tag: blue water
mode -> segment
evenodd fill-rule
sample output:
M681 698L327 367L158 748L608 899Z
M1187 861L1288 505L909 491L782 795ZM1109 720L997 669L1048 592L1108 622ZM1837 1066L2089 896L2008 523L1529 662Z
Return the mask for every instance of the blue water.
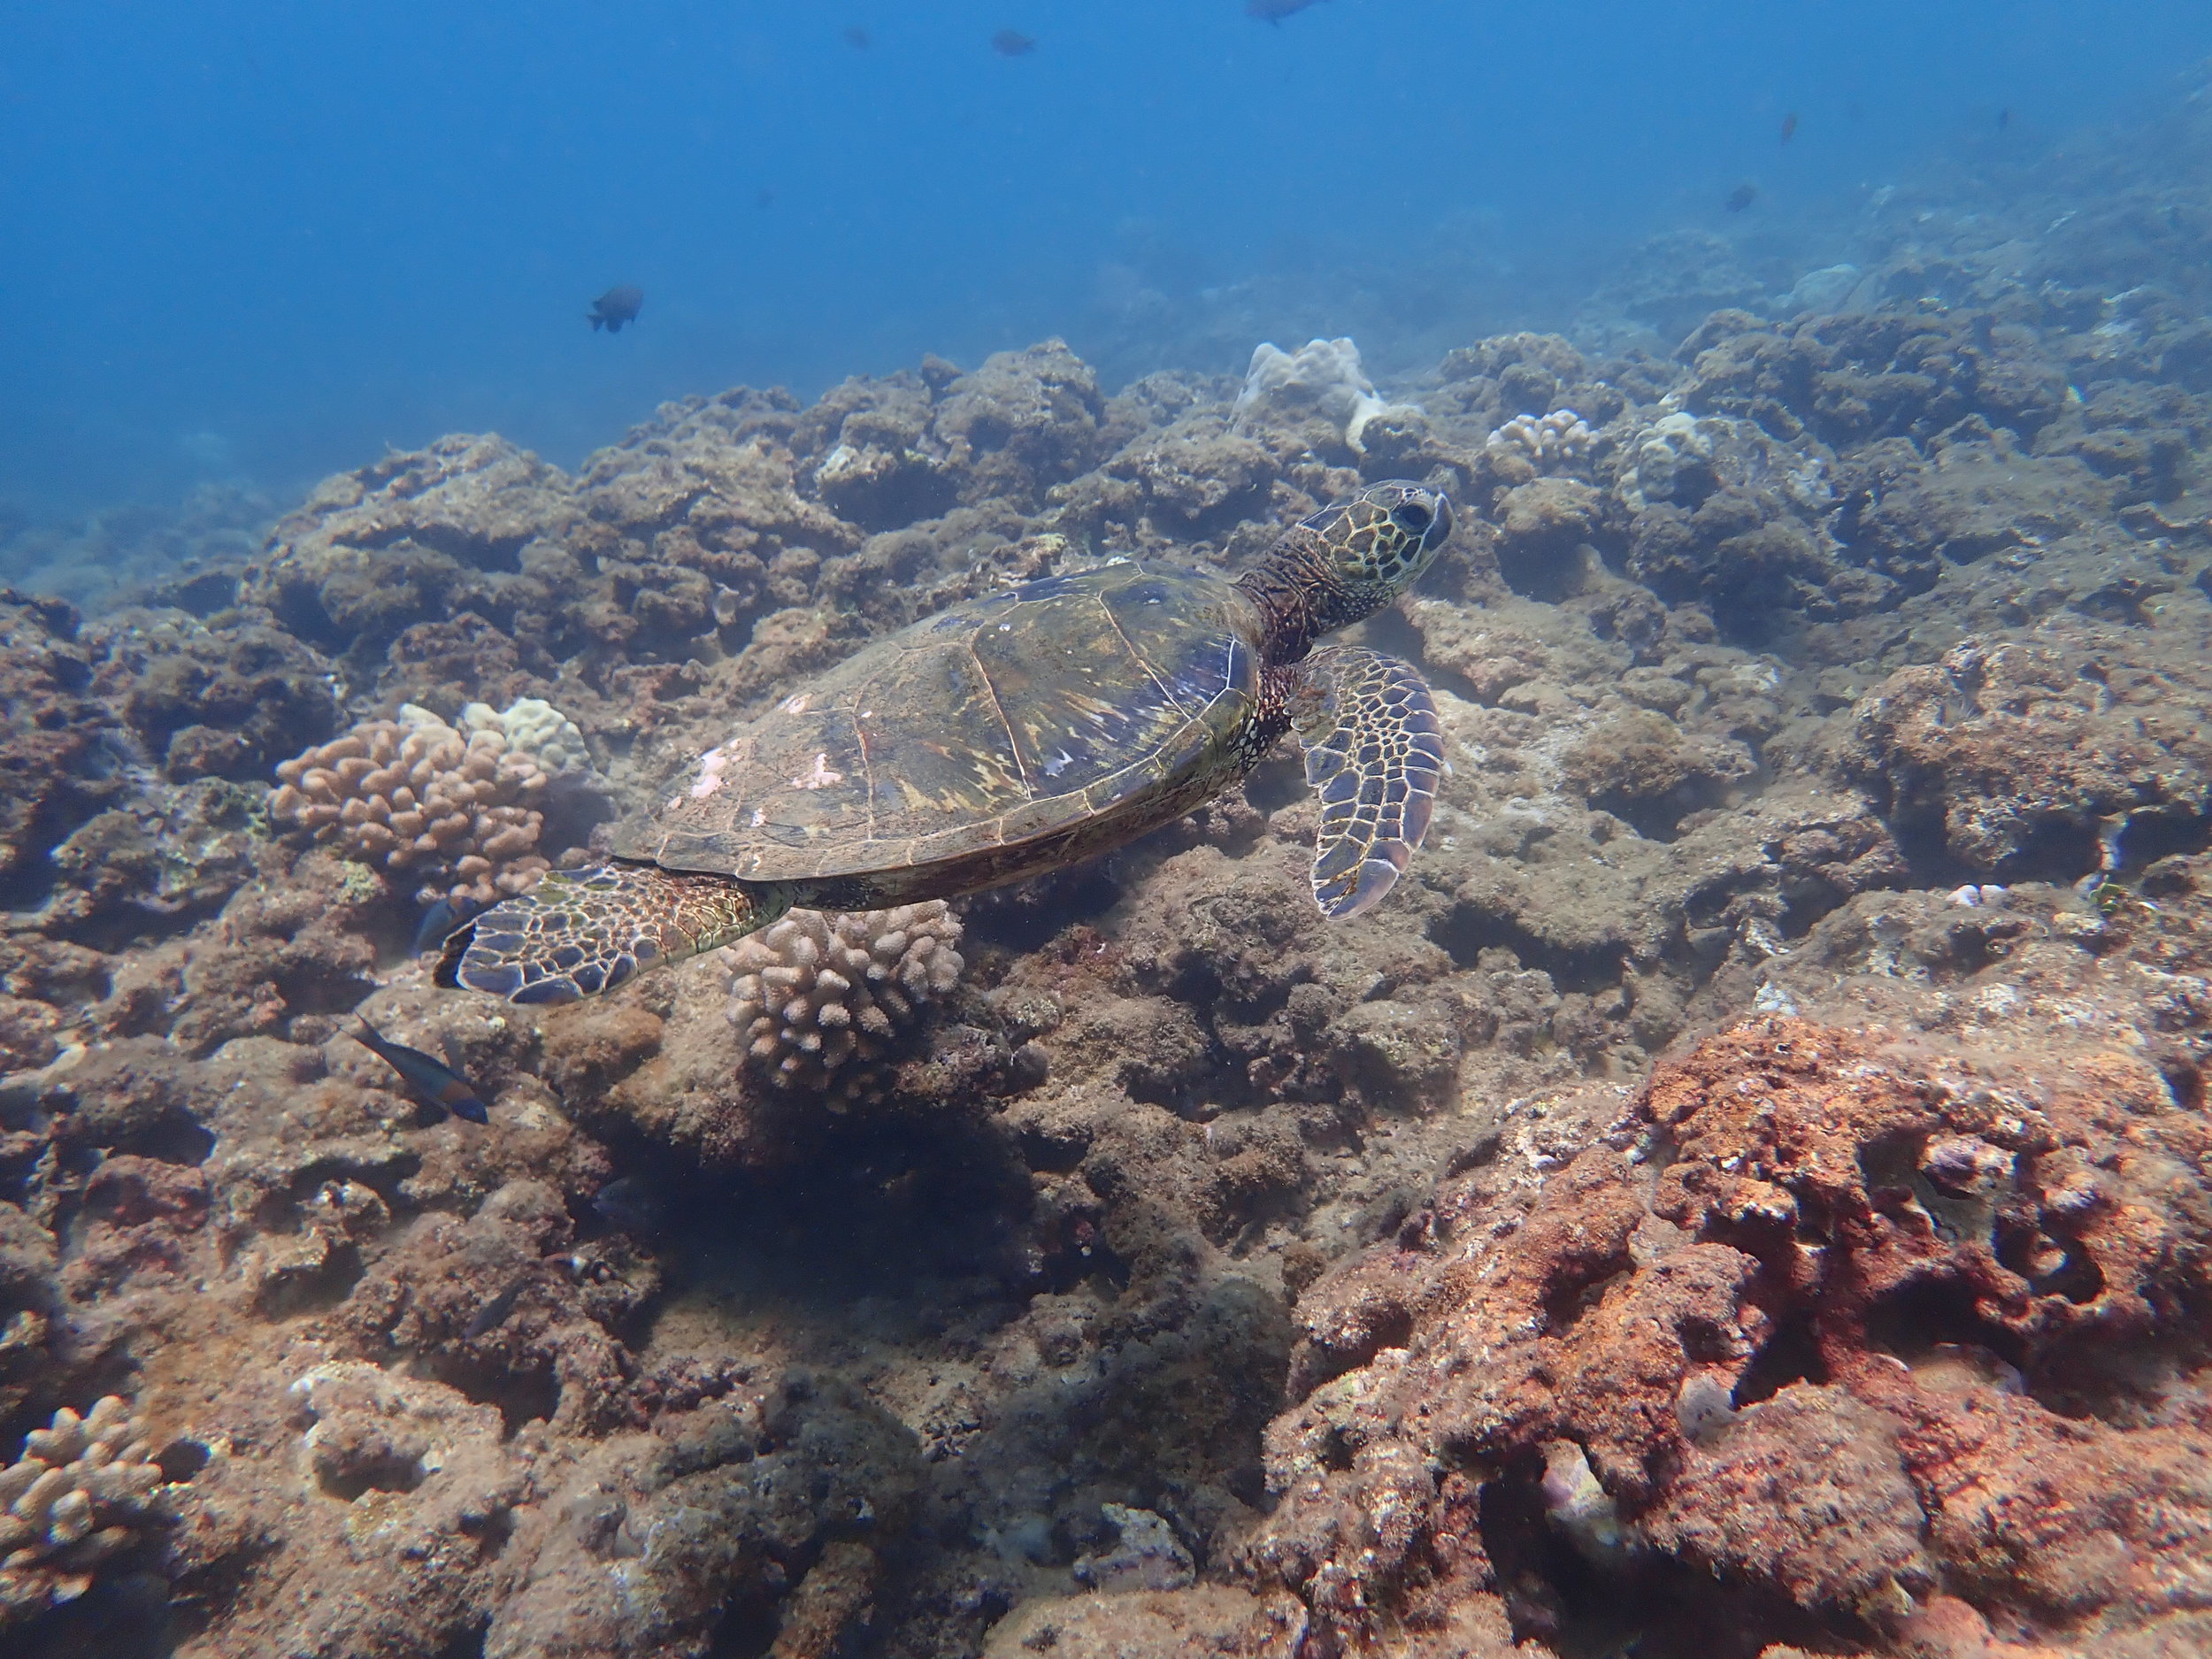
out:
M296 0L61 5L1 4L0 498L55 512L235 479L279 489L449 430L495 428L568 465L667 397L749 381L813 392L849 373L889 372L932 350L962 360L1060 332L1115 374L1166 361L1234 369L1251 341L1177 355L1179 321L1259 278L1256 334L1328 326L1337 309L1397 319L1411 338L1564 319L1576 285L1654 230L1790 226L1811 252L1843 242L1866 190L1940 168L1997 166L2172 98L2178 73L2212 52L2212 8L2200 0L1703 4L1325 0L1274 27L1247 18L1240 0L1001 0L939 4L301 4ZM620 281L645 289L643 319L617 338L585 327L588 298ZM1741 181L1759 187L1755 214L1724 215L1720 201ZM989 44L1007 27L1033 36L1035 50L1010 58ZM1380 364L1394 350L1368 326L1361 345Z

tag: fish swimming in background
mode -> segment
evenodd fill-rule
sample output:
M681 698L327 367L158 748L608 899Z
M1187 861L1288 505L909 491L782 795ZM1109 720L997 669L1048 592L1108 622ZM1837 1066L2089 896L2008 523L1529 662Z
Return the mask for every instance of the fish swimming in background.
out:
M1996 119L1997 130L2001 133L2007 132L2011 122L2012 113L2008 107L2000 111Z
M477 1311L463 1332L465 1339L472 1340L486 1334L503 1323L512 1311L521 1294L538 1276L534 1270L526 1270Z
M471 919L482 907L465 903L457 904L449 899L439 899L426 912L413 941L413 954L419 956L438 949L448 935Z
M667 1206L644 1179L634 1175L620 1177L600 1188L591 1200L592 1207L603 1218L634 1236L647 1240L663 1232L667 1220Z
M1800 118L1796 112L1792 111L1786 114L1781 125L1780 133L1780 143L1786 146L1791 142L1800 125Z
M1279 27L1283 19L1317 4L1318 0L1247 0L1245 11L1248 16Z
M638 287L619 284L593 301L586 318L595 333L603 326L609 334L618 334L625 324L634 321L639 315L644 296Z
M859 25L848 25L841 32L841 37L852 49L864 50L872 45L872 38L868 29Z
M442 1063L419 1050L388 1041L361 1018L353 1038L385 1061L402 1079L407 1094L419 1102L437 1107L480 1125L488 1124L488 1110L465 1079Z
M1034 38L1012 28L1003 28L993 35L990 43L994 50L1003 56L1010 58L1026 55L1033 51L1037 44Z
M1724 200L1724 208L1731 213L1740 213L1748 208L1756 199L1759 193L1755 185L1747 182L1737 187Z

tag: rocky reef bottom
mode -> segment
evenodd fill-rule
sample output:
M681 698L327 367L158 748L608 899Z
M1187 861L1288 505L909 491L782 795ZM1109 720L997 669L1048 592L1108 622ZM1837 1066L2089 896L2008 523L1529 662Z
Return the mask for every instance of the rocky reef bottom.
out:
M1511 818L1474 810L1482 705L1444 693L1462 757L1439 849L1400 905L1338 927L1298 903L1312 810L1277 776L1108 864L972 902L964 928L935 910L840 924L855 978L930 939L935 975L850 1087L784 1065L800 1027L762 1019L763 983L833 994L778 956L833 934L812 922L574 1009L534 1015L432 990L339 859L277 841L180 972L184 1002L281 996L284 1025L203 1050L128 1031L129 979L96 1006L111 1030L10 1078L0 1386L17 1419L73 1402L1 1476L0 1612L15 1652L64 1654L1316 1655L2173 1655L2212 1647L2212 1138L2200 1069L2212 1044L2212 865L2190 824L2150 815L2090 879L1922 885L1880 818L1844 786L1776 785L1662 843L1532 812L1514 836L1578 834L1574 860L1476 850ZM494 1106L485 1127L414 1106L342 1026L352 1002L382 1030L453 1057ZM1432 664L1477 625L1533 657L1594 638L1577 608L1502 601L1488 615L1417 604ZM19 1032L84 953L18 933L10 1012ZM2172 615L2101 644L2101 687L2178 631ZM1895 718L1886 698L1822 718L1861 734ZM1945 742L1978 741L1968 692L1953 688ZM1525 681L1536 699L1593 695L1595 678ZM1607 943L1644 917L1656 944Z
M571 477L491 435L457 435L326 481L248 559L209 561L88 620L58 599L0 594L0 1651L81 1659L2163 1659L2212 1652L2212 382L2195 260L2108 296L2087 228L1917 212L1819 314L1785 272L1681 340L1590 355L1555 335L1477 341L1385 400L1344 341L1260 357L1252 382L1155 374L1110 397L1062 342L839 387L814 403L746 388L671 407ZM812 918L551 1012L434 988L419 951L465 908L607 849L606 825L827 664L960 598L1127 556L1233 574L1319 502L1394 475L1448 491L1460 528L1418 593L1345 637L1416 661L1434 687L1449 764L1425 849L1378 910L1330 925L1308 895L1318 808L1287 752L1204 810L1106 859L954 904ZM362 1020L475 1092L414 1091L357 1038ZM2090 220L2183 234L2166 203L2117 195Z

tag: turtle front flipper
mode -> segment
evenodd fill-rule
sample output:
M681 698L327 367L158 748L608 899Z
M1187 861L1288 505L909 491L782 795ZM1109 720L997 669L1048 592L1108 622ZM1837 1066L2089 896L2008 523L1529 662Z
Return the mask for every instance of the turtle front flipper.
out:
M1386 896L1425 835L1444 760L1441 733L1431 693L1416 670L1402 661L1357 648L1338 647L1314 651L1296 670L1301 679L1290 706L1294 727L1303 749L1307 779L1321 800L1321 822L1311 873L1313 895L1324 913L1333 918L1360 914Z
M518 1003L565 1003L621 984L640 968L698 954L766 926L789 909L792 895L780 884L749 883L726 875L672 872L641 864L613 863L584 870L549 872L530 891L494 906L447 937L435 974L437 983L486 992Z

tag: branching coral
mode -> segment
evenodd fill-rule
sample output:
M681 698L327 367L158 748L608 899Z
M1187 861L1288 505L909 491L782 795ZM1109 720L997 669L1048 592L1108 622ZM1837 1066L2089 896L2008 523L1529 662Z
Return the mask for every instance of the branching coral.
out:
M1521 449L1540 471L1575 463L1586 458L1594 444L1596 434L1575 410L1563 408L1538 419L1518 414L1490 433L1487 447Z
M502 714L480 703L468 705L460 732L419 707L403 706L398 720L365 721L341 737L280 764L273 811L366 862L420 875L419 901L442 898L480 904L522 890L548 864L537 852L549 791L561 780L588 775L588 757L575 726L541 700L524 699Z
M745 1035L749 1058L780 1087L821 1091L839 1110L880 1094L885 1083L879 1062L900 1030L916 1021L923 1006L951 990L965 964L956 948L963 926L941 900L887 910L836 916L796 910L764 932L741 941L727 952L733 968L732 1019Z
M155 1492L165 1479L160 1467L148 1460L141 1425L121 1397L111 1395L99 1400L83 1417L67 1408L57 1411L49 1428L28 1432L21 1459L0 1471L0 1624L76 1598L89 1587L96 1567L134 1542L142 1530L161 1519Z

